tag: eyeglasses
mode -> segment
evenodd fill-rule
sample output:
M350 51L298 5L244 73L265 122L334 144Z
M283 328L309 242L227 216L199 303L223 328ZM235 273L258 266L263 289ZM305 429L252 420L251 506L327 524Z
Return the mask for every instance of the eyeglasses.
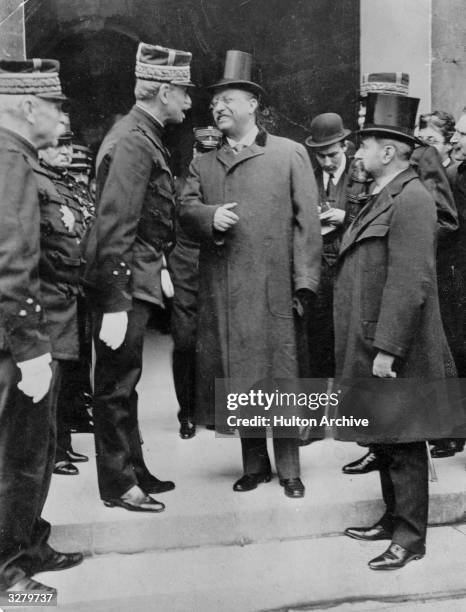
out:
M228 106L232 103L241 99L242 98L235 97L223 96L219 96L219 97L212 99L211 103L210 103L209 108L212 112L216 107L220 102L226 106Z

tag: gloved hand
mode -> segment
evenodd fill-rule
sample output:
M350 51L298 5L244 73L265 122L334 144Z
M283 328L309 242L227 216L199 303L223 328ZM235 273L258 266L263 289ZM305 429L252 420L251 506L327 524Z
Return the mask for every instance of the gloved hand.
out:
M301 288L296 291L293 300L293 307L298 315L298 316L303 317L310 316L313 310L316 300L317 296L312 290L305 288Z
M21 372L21 380L17 385L20 390L27 396L32 398L33 403L37 403L44 398L49 390L52 377L52 371L50 365L52 359L50 353L47 353L35 358L17 363L18 367Z
M99 339L103 342L110 348L114 350L118 349L123 342L126 334L128 322L128 316L126 311L111 313L106 313L103 315L101 329L99 335Z
M167 267L165 256L164 255L162 260L161 281L161 286L163 294L166 298L170 299L174 297L174 287L169 273Z

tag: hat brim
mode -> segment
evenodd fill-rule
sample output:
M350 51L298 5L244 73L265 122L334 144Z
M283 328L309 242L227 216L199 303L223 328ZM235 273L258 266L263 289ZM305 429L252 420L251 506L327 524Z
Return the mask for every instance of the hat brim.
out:
M368 135L366 136L376 135L386 135L387 137L402 141L412 145L419 144L420 140L413 135L408 134L398 130L396 128L380 127L373 127L369 126L360 130L357 133L361 136Z
M43 93L41 94L34 94L35 96L45 100L54 101L68 102L69 98L63 94L49 94Z
M265 96L266 94L265 90L261 86L256 83L249 81L245 80L223 79L216 83L207 87L207 90L213 90L223 88L232 88L245 90L253 93L259 96Z
M182 87L197 87L196 84L195 84L190 81L170 81L170 84Z
M352 131L344 127L342 134L337 135L323 141L319 142L313 140L312 136L308 137L305 141L306 146L313 148L319 148L329 146L335 144L344 140L352 133Z

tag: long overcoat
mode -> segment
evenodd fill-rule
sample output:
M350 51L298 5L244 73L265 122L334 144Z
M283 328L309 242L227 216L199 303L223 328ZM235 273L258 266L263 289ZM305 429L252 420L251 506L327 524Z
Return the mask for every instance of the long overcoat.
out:
M199 312L197 345L198 367L197 377L198 407L204 420L213 422L215 378L235 378L259 380L270 377L289 378L297 376L298 365L293 307L293 294L297 289L306 288L316 292L319 281L321 250L320 224L317 214L318 193L310 162L304 147L290 140L259 132L255 143L235 155L225 141L220 149L196 158L192 163L180 206L180 221L188 235L200 242L199 279ZM213 218L218 206L230 202L238 202L234 210L240 221L224 235L213 230Z
M337 378L353 386L340 403L337 414L369 419L369 427L341 427L338 438L368 442L400 442L445 437L457 426L465 423L464 409L452 391L453 380L447 385L445 378L456 375L440 318L436 277L436 208L432 197L420 181L414 170L409 168L398 175L364 207L345 233L341 244L339 268L335 288L335 322ZM397 374L397 379L379 379L372 376L373 361L379 350L395 355L394 369Z

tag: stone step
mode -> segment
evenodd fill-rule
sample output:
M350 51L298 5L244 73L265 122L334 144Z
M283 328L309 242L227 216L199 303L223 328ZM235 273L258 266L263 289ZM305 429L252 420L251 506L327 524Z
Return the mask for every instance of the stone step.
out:
M425 602L430 603L436 611L454 612L466 609L454 606L466 599L465 564L466 525L431 528L428 533L427 554L423 559L409 564L401 570L389 572L375 572L368 569L367 562L386 548L387 542L364 543L341 536L293 539L263 542L240 546L223 546L141 553L129 555L113 554L98 555L86 560L81 566L63 572L39 574L37 579L58 588L59 609L80 612L91 610L95 612L239 612L317 610L337 610L341 612L366 612L370 610L397 610L408 612Z

